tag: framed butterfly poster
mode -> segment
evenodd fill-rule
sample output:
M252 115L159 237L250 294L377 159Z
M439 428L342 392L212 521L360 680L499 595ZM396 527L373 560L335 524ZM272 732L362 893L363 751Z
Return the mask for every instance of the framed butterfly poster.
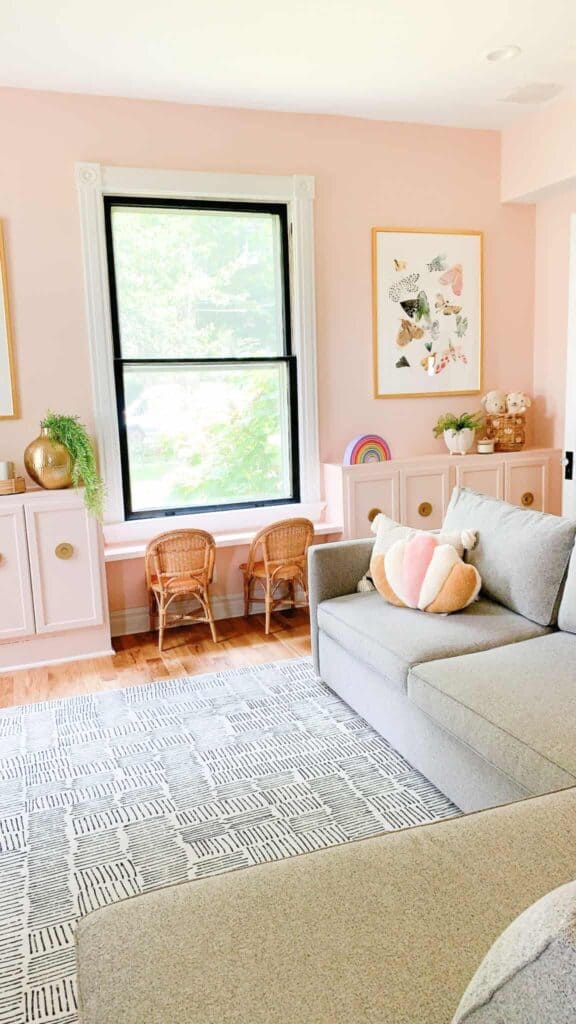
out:
M480 393L482 385L482 233L475 231L450 231L374 228L372 232L374 398L423 397Z

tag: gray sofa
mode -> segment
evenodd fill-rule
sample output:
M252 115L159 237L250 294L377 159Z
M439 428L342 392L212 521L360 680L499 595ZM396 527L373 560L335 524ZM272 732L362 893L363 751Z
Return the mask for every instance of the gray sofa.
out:
M445 529L479 528L479 548L471 555L485 582L480 600L462 612L445 618L389 605L377 592L357 593L357 584L369 566L374 540L364 540L327 544L310 549L309 572L313 654L316 670L324 681L465 812L576 785L576 555L572 554L576 525L562 518L526 511L463 489L455 490L444 525Z

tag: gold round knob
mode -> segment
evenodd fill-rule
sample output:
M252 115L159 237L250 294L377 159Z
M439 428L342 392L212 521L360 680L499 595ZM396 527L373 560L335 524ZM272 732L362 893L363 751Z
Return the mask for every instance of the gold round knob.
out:
M433 510L432 503L425 501L419 504L418 510L418 514L422 517L426 518L430 516Z
M73 556L74 552L74 548L72 544L67 542L62 542L57 545L55 549L55 553L56 557L62 560L69 560Z
M377 515L381 514L381 509L374 507L369 510L367 517L369 522L373 522Z
M525 507L529 507L533 505L534 501L534 494L528 491L523 494L521 498L521 504Z

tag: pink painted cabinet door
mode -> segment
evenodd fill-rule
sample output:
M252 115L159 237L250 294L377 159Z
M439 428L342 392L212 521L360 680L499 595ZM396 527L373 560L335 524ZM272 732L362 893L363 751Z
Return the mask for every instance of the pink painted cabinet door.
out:
M398 518L399 503L398 498L398 473L391 472L385 476L376 477L367 472L365 478L362 471L365 467L358 467L359 471L355 476L348 492L346 505L348 530L348 535L352 538L371 537L371 522L368 514L373 510L377 510L394 519ZM366 470L373 469L369 465Z
M439 528L442 524L451 493L450 478L450 467L446 466L432 469L407 469L402 472L401 505L401 520L404 525L423 530Z
M460 487L467 487L489 496L500 499L504 498L504 462L488 462L480 466L477 462L472 463L463 456L455 467L455 475L456 485Z
M104 621L100 577L98 535L95 521L88 517L83 507L58 506L52 501L48 504L35 503L26 508L31 574L37 633L46 633L98 625Z
M547 512L548 473L548 461L527 460L518 463L510 461L506 465L506 500L522 507Z
M19 639L35 634L35 627L28 559L24 511L23 507L12 506L0 510L0 640Z

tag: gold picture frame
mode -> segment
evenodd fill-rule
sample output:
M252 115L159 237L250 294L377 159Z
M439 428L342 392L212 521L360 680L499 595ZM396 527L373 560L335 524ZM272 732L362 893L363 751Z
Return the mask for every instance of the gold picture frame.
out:
M0 374L0 420L14 419L19 417L16 383L13 345L7 275L7 265L2 221L0 221Z
M482 390L484 313L483 304L483 232L474 230L452 230L428 228L374 227L372 233L373 398L405 398L479 394ZM431 380L437 381L437 387L430 389Z

